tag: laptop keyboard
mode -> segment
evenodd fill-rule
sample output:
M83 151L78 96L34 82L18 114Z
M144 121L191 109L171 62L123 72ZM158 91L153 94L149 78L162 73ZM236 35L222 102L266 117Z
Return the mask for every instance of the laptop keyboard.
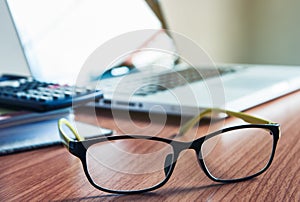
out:
M139 96L144 96L156 93L160 91L164 91L168 89L171 89L191 83L205 79L214 77L226 74L235 72L236 70L232 68L227 67L225 68L221 68L217 71L214 69L206 68L202 68L200 72L193 68L187 68L182 70L161 72L162 73L154 74L150 71L146 73L140 73L142 74L137 73L126 76L125 80L122 81L122 83L127 85L118 85L117 88L114 87L110 89L115 89L121 93L130 93L135 92L132 94ZM104 92L106 89L106 87L112 87L106 79L105 82L103 80L104 88Z

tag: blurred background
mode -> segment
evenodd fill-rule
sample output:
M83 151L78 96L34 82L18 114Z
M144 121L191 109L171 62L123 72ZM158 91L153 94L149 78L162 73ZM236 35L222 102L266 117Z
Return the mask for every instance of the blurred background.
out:
M296 0L231 0L160 0L167 20L175 31L182 33L193 40L206 50L216 62L237 63L250 63L271 64L294 65L300 65L300 14L299 10L300 6L300 1Z

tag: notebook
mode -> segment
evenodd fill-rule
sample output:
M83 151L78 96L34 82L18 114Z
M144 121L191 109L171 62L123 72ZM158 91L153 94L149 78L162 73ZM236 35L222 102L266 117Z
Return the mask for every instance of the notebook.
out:
M52 118L45 119L41 114L36 114L32 112L23 112L23 114L18 113L19 114L15 115L11 112L11 117L5 116L0 114L0 118L5 118L4 120L0 120L0 156L12 153L20 152L29 150L61 144L61 138L58 131L57 126L58 118L54 118L50 113L43 115L46 116L52 116ZM71 110L69 110L60 111L66 115L62 116L58 116L56 112L55 116L60 118L63 117L69 119L72 123L76 129L81 134L86 138L98 137L104 135L111 135L113 131L98 126L85 123L77 121L74 121L72 114L66 112ZM26 124L24 124L24 120L19 119L25 117L28 119ZM8 119L12 119L11 121Z
M84 75L88 83L104 91L104 98L93 106L105 108L192 116L209 107L220 107L235 110L244 110L299 89L300 82L300 67L279 65L225 63L213 60L207 51L203 49L191 39L178 32L182 26L172 22L172 18L164 18L170 15L170 8L162 0L159 5L156 1L148 1L148 6L145 1L135 0L128 1L118 0L103 1L95 0L64 0L54 0L41 2L37 0L6 0L15 29L32 76L38 80L68 83L77 83L83 76L81 71L97 53L98 49L101 53L109 52L113 53L118 51L128 43L134 51L120 52L118 60L110 61L111 65L103 67L101 65L107 58L102 55L91 71ZM198 21L191 21L189 26L197 26ZM166 27L171 31L160 31ZM108 48L102 52L101 48ZM179 11L174 9L173 14ZM116 43L119 39L121 43Z

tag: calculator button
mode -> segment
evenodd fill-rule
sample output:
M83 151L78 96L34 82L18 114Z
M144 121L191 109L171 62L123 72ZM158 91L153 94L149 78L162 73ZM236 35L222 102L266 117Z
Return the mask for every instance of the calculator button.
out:
M76 95L76 93L71 91L68 91L64 92L64 93L66 97L70 97Z
M39 97L39 95L32 94L28 96L28 99L33 100L39 100L40 95Z
M65 98L64 94L53 94L53 99L61 99Z
M40 101L45 102L54 100L52 99L54 98L47 96L41 96L40 99Z

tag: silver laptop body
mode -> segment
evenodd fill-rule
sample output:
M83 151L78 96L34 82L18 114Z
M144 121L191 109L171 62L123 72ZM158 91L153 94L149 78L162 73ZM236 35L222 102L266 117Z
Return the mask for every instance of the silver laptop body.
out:
M116 81L101 81L100 89L104 90L104 98L97 103L96 106L115 109L141 111L146 112L165 113L169 114L191 116L195 115L205 108L216 107L223 107L229 109L240 111L247 109L266 102L299 89L300 85L300 67L290 66L255 65L236 65L238 64L218 68L230 68L230 72L220 75L219 78L209 78L205 80L201 80L192 82L187 82L183 85L167 89L156 90L149 93L139 91L148 86L154 88L158 88L163 85L155 86L153 82L147 83L141 83L132 89L125 88L129 83L116 79ZM135 79L141 77L146 80L142 74L136 73L137 75L130 75L126 80L131 77ZM206 83L210 83L210 87L207 87ZM216 82L216 86L212 85ZM169 75L169 72L164 73Z

